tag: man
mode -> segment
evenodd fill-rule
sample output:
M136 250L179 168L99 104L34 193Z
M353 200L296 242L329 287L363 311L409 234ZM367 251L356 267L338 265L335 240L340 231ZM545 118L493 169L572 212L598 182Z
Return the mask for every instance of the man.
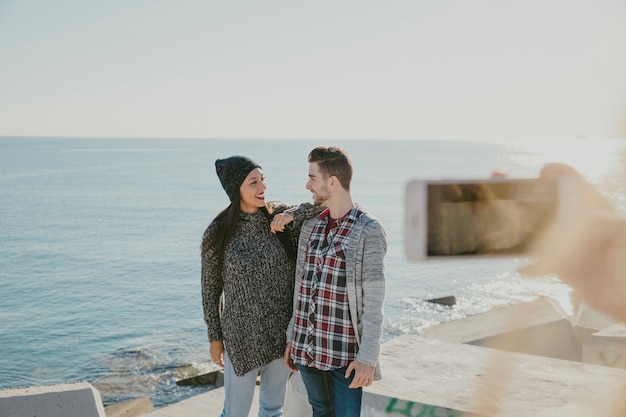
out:
M318 216L305 222L301 230L297 260L293 315L287 331L287 345L284 356L286 365L293 371L300 371L315 417L353 417L360 416L362 389L381 377L378 362L382 330L385 283L383 260L387 249L385 232L379 221L353 203L350 190L353 169L351 159L345 150L335 147L318 147L309 152L309 178L306 187L311 192L315 202L325 205L326 209Z

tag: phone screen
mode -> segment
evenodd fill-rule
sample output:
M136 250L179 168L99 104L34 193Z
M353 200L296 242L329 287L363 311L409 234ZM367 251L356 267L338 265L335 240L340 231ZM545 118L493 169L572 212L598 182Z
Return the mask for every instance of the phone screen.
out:
M527 251L536 237L554 218L557 213L558 195L557 183L552 181L524 180L503 180L490 182L431 183L427 185L427 256L451 256L493 254L521 254Z
M506 255L513 256L526 254L537 238L558 215L561 195L558 182L534 179L498 179L484 180L444 180L438 181L416 180L409 182L406 192L405 247L408 258L414 260L466 256L493 256Z

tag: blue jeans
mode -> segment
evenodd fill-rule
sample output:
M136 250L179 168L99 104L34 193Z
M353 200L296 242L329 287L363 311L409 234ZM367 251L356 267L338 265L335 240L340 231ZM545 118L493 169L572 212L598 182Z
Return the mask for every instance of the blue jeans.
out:
M261 379L259 397L259 417L282 417L286 393L286 385L291 371L286 367L282 358L277 359L262 367L251 371L240 377L235 374L231 363L226 353L224 353L224 381L225 395L224 406L221 417L248 417L253 399L257 376L260 370Z
M358 388L352 389L348 387L353 378L353 374L349 378L345 378L346 367L341 368L329 371L321 371L315 368L299 365L297 367L300 372L302 380L306 388L309 402L313 410L313 417L360 417L362 394L362 388Z

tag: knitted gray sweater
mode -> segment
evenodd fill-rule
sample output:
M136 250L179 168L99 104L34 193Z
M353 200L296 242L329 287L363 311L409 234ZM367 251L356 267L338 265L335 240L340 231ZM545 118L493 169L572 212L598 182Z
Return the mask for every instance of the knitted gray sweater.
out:
M202 295L205 321L207 325L209 341L222 340L236 375L240 376L283 356L286 343L285 331L291 317L295 270L294 264L288 260L286 253L275 234L271 233L268 219L260 212L252 214L242 213L234 235L225 247L223 268L220 272L217 265L217 255L210 249L202 258ZM322 208L304 203L294 214L297 220L292 227L295 240L304 217L311 217L320 212ZM216 226L212 222L204 233L205 238ZM220 316L220 298L223 291L224 297L223 311ZM283 211L288 206L279 206L275 212Z

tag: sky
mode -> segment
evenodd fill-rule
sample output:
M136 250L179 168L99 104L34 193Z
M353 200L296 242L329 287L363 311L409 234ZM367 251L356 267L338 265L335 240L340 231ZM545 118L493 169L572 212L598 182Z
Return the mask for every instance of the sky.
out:
M406 0L316 1L110 0L97 2L81 0L0 0L0 136L271 138L390 139L626 138L626 0Z

